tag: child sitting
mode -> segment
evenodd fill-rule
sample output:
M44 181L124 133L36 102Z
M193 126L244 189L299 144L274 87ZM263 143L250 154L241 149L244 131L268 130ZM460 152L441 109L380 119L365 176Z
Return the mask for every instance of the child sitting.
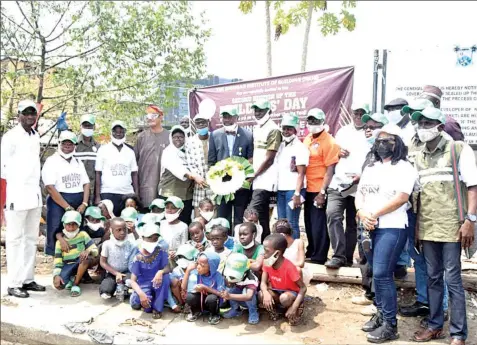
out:
M151 213L156 214L159 218L161 221L164 217L165 211L165 201L162 199L154 199L149 207L149 211L150 209Z
M193 263L187 268L181 285L183 291L187 291L189 278L198 281L192 292L187 292L186 303L191 307L191 313L187 316L186 320L190 322L195 322L204 310L210 312L208 323L212 325L216 325L220 322L219 307L221 303L220 293L225 289L224 284L224 280L222 276L218 271L218 267L220 262L220 258L218 254L211 252L206 252L199 254L197 263Z
M123 202L123 209L130 207L135 209L137 212L137 221L141 221L142 217L143 217L144 213L142 213L144 208L138 197L134 194L126 194L125 196L124 194L122 198Z
M200 252L202 252L211 247L210 243L205 236L204 228L202 224L202 223L195 221L196 222L192 222L189 226L189 235L191 239L185 243L187 243L195 247Z
M262 238L263 228L259 223L258 212L253 208L247 208L244 213L244 217L243 221L246 222L250 222L255 224L257 229L255 239L258 243L262 244ZM235 226L234 231L234 236L235 242L239 242L239 229L241 224L239 224Z
M250 263L250 269L258 274L262 275L261 274L264 257L264 250L263 246L256 241L256 235L257 229L254 223L247 222L240 225L239 230L239 243L236 243L234 247L233 252L243 254L249 259Z
M97 246L98 246L109 238L109 236L104 230L106 218L101 214L100 208L96 206L89 206L85 212L85 217L86 221L82 229L87 233Z
M124 295L126 280L130 278L128 267L129 259L133 252L134 246L127 238L127 230L125 221L120 218L115 218L110 221L111 233L110 239L103 243L100 258L100 266L106 271L100 286L99 291L101 298L106 299L111 298L116 291L120 292L115 296L120 300L124 300Z
M230 231L230 224L227 219L223 218L215 218L210 221L206 226L206 236L209 241L210 241L210 233L214 226L215 226L219 225L227 229L226 235L227 237L225 243L224 242L225 247L231 250L233 249L235 242L233 237L227 235Z
M266 237L263 244L265 250L264 263L259 296L259 302L269 311L271 320L277 320L279 310L286 309L285 316L291 325L297 325L303 313L304 309L303 302L307 289L296 267L287 259L283 255L287 247L287 242L284 236L280 234L273 234Z
M63 232L64 236L69 248L69 251L62 251L60 240L56 241L55 252L53 276L53 284L56 289L64 289L71 290L71 296L76 297L81 295L81 291L79 284L83 276L89 268L94 267L97 263L98 249L94 243L85 231L80 231L79 227L81 224L81 214L76 211L66 211L62 218L62 222L64 227Z
M184 207L184 202L179 198L171 195L165 202L165 220L161 221L161 234L164 240L168 244L169 256L170 260L174 260L175 257L175 253L180 245L185 244L188 239L188 228L186 224L178 219Z
M224 246L224 244L227 238L227 229L221 225L217 225L212 228L209 236L210 238L210 242L212 246L208 248L206 252L214 252L218 254L220 258L220 262L218 270L222 274L227 257L233 252Z
M134 244L137 244L137 240L139 239L139 236L136 230L137 218L138 213L137 212L135 208L130 207L126 207L121 213L121 218L125 221L128 232L128 233L127 237L130 242Z
M185 243L179 247L176 253L176 257L177 267L174 268L171 274L171 287L172 293L180 305L184 305L186 297L181 288L181 284L186 270L188 266L196 260L199 254L199 250L189 243ZM187 291L192 291L192 290L196 283L193 279L189 279Z
M201 200L199 204L199 214L196 216L201 220L199 220L204 226L208 224L214 217L215 213L215 207L213 203L210 199L206 198L202 200Z
M230 301L231 309L222 316L225 318L232 318L240 316L242 313L240 308L243 307L249 310L248 324L258 324L259 320L259 316L257 304L257 299L258 279L250 270L248 258L244 254L232 253L227 259L225 266L224 274L226 289L221 295L222 299Z
M312 278L312 274L305 265L305 249L304 242L300 239L293 239L293 230L291 225L287 219L280 219L273 225L273 232L281 234L286 237L287 245L287 249L285 250L284 257L293 263L297 267L298 271L302 274L302 278L306 286L308 286Z
M155 224L148 223L142 227L141 231L142 235L142 240L140 244L139 252L135 257L132 263L131 270L131 286L134 291L130 299L131 307L136 310L143 308L144 312L148 313L152 312L155 319L161 318L165 300L167 299L170 283L168 260L168 254L158 246L160 228Z

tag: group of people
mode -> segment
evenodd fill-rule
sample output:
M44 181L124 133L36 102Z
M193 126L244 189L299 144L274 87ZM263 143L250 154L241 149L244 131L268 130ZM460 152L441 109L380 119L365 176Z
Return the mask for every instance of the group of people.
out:
M441 338L449 294L452 345L465 344L467 333L464 292L460 272L460 251L473 243L477 206L477 169L473 151L463 140L459 124L440 110L441 89L426 85L422 94L414 100L395 99L385 106L385 113L371 113L367 104L352 106L353 122L339 129L334 138L327 130L325 113L319 108L309 109L306 119L308 134L302 142L298 137L299 117L292 113L283 116L278 124L272 119L270 102L261 99L252 105L257 124L252 132L238 125L238 111L234 106L220 109L221 127L211 132L209 119L199 114L168 130L162 128L163 110L153 105L146 108L148 129L140 133L134 146L125 143L127 128L121 120L111 123L111 143L100 146L94 141L95 117L81 117L81 136L65 130L60 134L58 151L45 162L41 176L48 193L46 254L55 256L55 287L69 287L73 296L81 294L79 285L87 276L87 268L98 266L105 272L100 292L102 297L123 296L122 290L132 288L131 305L160 315L165 301L175 312L186 303L192 309L188 319L193 321L204 309L210 312L209 323L220 321L219 310L225 303L232 308L222 316L230 318L241 313L241 307L249 309L249 323L259 322L255 306L262 304L273 315L279 305L292 324L296 323L303 309L303 298L310 275L304 267L305 260L334 269L352 265L357 245L365 292L355 303L373 305L373 317L363 327L370 342L381 342L398 338L396 313L406 316L428 316L414 336L415 342ZM2 174L7 180L7 256L10 295L27 298L28 290L41 291L45 289L33 281L34 255L41 201L38 133L32 128L38 111L34 102L23 101L19 103L19 125L4 135L2 143ZM206 180L208 168L231 156L246 157L253 165L255 175L247 180L253 187L237 189L233 199L216 203ZM404 276L412 258L415 266L417 299L415 304L398 308L394 277ZM270 231L270 201L276 193L279 220ZM300 239L299 219L303 207L307 245ZM192 120L196 130L195 135L190 129Z

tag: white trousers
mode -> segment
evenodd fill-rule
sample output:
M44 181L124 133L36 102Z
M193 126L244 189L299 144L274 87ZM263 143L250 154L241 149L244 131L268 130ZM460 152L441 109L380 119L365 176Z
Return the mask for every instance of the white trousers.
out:
M8 210L5 212L6 224L6 251L8 282L8 288L22 287L23 284L27 284L34 281L34 276L38 236L39 232L39 225L41 214L41 207L28 210L14 211Z

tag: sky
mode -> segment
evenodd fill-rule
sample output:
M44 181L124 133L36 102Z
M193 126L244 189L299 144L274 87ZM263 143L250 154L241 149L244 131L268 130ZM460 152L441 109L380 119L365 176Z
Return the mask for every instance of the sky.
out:
M357 1L357 8L350 10L356 16L356 29L352 32L343 31L335 36L322 37L316 21L318 14L314 14L309 40L307 70L315 70L333 67L355 66L354 97L361 100L370 100L372 93L373 53L375 49L387 49L391 51L435 49L437 47L448 47L452 49L454 45L469 46L477 43L477 23L474 18L477 11L477 1L452 1ZM256 79L266 77L266 61L264 3L259 1L251 14L243 15L238 8L239 1L194 1L193 6L196 13L205 10L210 26L213 30L212 36L206 46L207 72L226 78ZM272 41L272 57L273 75L281 75L300 72L304 27L303 23L300 27L293 28L277 41ZM329 2L329 10L339 9L340 2Z

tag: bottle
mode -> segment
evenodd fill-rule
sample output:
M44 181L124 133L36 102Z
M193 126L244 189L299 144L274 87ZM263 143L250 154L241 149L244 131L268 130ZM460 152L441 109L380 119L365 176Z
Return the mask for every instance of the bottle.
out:
M116 292L115 294L117 299L122 302L124 301L126 293L126 287L123 282L119 283L118 283L116 288Z

